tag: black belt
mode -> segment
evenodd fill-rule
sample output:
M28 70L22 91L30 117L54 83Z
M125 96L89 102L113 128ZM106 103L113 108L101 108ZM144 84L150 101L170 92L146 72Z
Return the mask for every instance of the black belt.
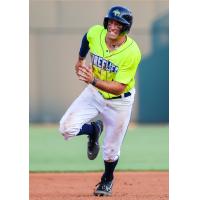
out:
M123 94L122 95L109 98L103 98L105 99L109 99L107 100L113 99L117 99L125 97L131 96L131 93L129 92L127 92ZM102 96L103 96L101 92L99 92Z

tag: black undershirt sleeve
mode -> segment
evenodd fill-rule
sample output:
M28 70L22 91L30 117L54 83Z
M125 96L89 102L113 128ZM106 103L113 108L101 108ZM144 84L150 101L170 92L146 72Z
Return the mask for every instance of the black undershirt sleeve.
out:
M83 36L82 40L81 47L80 46L79 56L85 58L86 57L89 50L89 43L87 39L87 33Z

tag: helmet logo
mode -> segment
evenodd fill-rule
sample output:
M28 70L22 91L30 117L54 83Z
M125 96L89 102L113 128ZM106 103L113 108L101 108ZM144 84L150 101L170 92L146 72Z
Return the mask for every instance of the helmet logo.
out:
M119 10L117 9L118 10L114 10L113 12L115 16L120 16L120 14L121 14Z

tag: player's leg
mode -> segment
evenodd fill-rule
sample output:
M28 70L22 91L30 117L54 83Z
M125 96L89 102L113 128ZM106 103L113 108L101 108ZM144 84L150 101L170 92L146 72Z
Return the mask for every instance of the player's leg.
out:
M91 122L91 124L84 124L82 128L78 134L79 135L87 134L88 136L88 146L87 153L88 157L90 160L94 160L97 156L99 152L100 147L99 144L99 138L101 134L103 131L103 122L100 120L98 120L94 122ZM92 129L90 133L89 135L88 132L85 132L89 129L88 128Z
M60 126L59 130L64 137L66 141L67 140L75 136L82 135L88 135L89 140L88 143L88 158L92 160L93 159L95 159L99 151L99 148L98 139L100 135L103 130L103 125L101 121L94 122L90 123L88 123L90 120L98 115L98 111L95 104L96 104L93 94L92 94L90 89L87 87L81 94L72 104L63 116L61 120L60 121Z
M133 91L132 96L132 97L125 99L121 102L120 100L113 100L111 106L108 105L106 109L106 113L109 113L103 115L104 119L104 123L106 131L105 134L103 146L103 156L105 168L103 175L102 175L100 184L97 188L94 194L97 195L111 195L112 191L113 178L114 178L113 174L116 166L117 166L119 157L120 155L120 148L124 138L129 122L131 114L132 106L134 97L134 93Z
M92 95L88 89L89 88L85 88L84 90L79 96L71 105L60 120L60 125L59 129L62 135L64 136L65 140L67 140L79 134L89 134L93 131L93 126L89 125L90 124L86 125L83 124L87 123L93 118L98 115L98 110L95 108L93 100Z

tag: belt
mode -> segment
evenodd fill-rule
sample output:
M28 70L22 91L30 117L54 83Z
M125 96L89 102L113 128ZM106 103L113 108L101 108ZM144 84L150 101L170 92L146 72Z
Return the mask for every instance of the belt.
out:
M123 94L122 95L109 98L105 98L103 97L105 99L109 99L107 100L113 99L117 99L125 97L131 96L131 93L129 92L127 92ZM103 96L101 92L99 92L102 96Z

